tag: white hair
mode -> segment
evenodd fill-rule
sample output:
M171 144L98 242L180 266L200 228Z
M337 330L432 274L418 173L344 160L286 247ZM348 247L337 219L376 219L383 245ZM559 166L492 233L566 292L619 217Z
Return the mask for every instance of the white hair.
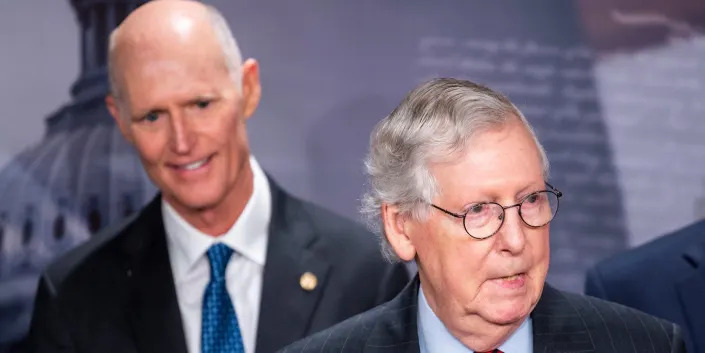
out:
M221 12L211 5L205 5L209 23L214 32L220 46L225 64L231 78L238 92L241 92L242 82L241 83L242 76L241 72L242 66L242 56L238 44L229 27L227 21L223 16ZM115 61L115 51L117 44L117 38L120 28L119 26L111 32L109 37L108 56L108 76L111 94L119 101L121 92L118 77L118 72Z
M371 230L379 236L382 252L389 261L400 261L386 238L381 218L381 208L383 204L398 205L402 214L421 221L427 217L430 204L439 191L429 167L433 163L448 161L464 151L473 136L518 119L530 133L538 149L542 163L544 178L548 178L549 166L545 151L527 120L519 110L507 97L484 86L468 81L446 78L439 78L424 83L412 90L390 114L377 124L371 135L369 153L364 163L369 180L369 189L362 198L361 212Z

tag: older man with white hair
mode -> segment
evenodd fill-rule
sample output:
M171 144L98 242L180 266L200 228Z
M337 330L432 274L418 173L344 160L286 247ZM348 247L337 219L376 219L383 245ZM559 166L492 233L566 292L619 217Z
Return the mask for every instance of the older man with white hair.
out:
M541 352L684 352L681 331L676 325L623 306L588 297L562 292L545 284L549 263L549 224L557 214L562 193L548 182L549 165L545 152L524 116L506 97L486 87L467 81L452 79L437 79L425 83L413 90L392 113L378 124L372 134L367 165L371 188L365 199L364 210L373 223L378 223L383 247L391 259L417 262L419 274L395 299L284 349L288 353L406 352L441 353L498 352L512 353Z
M161 192L134 218L98 236L52 265L41 277L29 339L34 352L228 352L239 353L270 352L392 298L409 280L404 266L384 263L371 233L347 220L288 194L263 172L249 150L245 124L258 106L261 91L258 64L253 58L242 62L239 49L223 17L214 9L193 0L151 1L131 13L111 35L109 61L111 92L105 102L126 140L134 146L148 175Z

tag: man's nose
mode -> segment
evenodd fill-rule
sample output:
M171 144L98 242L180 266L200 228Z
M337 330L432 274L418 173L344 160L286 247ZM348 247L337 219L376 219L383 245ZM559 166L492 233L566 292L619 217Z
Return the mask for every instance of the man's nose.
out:
M190 125L183 115L178 113L176 114L171 114L170 125L171 123L171 147L174 152L178 154L186 154L191 151L195 142L195 138Z
M502 250L513 254L517 254L522 252L526 244L525 224L521 218L518 205L504 209L503 217L504 217L502 226L497 235L501 243Z

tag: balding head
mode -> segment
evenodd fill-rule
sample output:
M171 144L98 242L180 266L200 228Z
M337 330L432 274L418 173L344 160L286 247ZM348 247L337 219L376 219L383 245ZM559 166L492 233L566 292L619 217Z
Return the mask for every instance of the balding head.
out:
M111 36L111 49L109 59L113 94L106 96L106 106L126 140L135 148L148 176L161 191L162 198L176 209L179 214L202 232L213 235L223 234L233 225L252 193L252 171L249 164L250 153L245 124L259 104L261 93L258 64L254 58L241 62L239 52L225 22L217 11L194 1L174 0L160 0L147 3L130 14Z
M242 59L238 45L222 15L214 8L196 1L182 0L154 0L143 5L131 13L111 34L109 44L108 66L111 94L119 101L125 82L123 82L124 71L129 69L125 64L146 59L163 59L169 56L177 56L182 52L202 52L205 59L213 60L215 65L225 65L237 89L241 88L241 73Z

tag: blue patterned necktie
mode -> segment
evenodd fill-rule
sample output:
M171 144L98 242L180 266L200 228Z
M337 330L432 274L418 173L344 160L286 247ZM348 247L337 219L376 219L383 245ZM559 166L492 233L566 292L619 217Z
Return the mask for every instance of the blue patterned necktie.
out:
M202 353L244 353L244 348L238 322L232 302L226 287L225 271L233 250L221 242L210 247L207 253L211 270L210 281L205 291L203 299L202 320L201 349Z

